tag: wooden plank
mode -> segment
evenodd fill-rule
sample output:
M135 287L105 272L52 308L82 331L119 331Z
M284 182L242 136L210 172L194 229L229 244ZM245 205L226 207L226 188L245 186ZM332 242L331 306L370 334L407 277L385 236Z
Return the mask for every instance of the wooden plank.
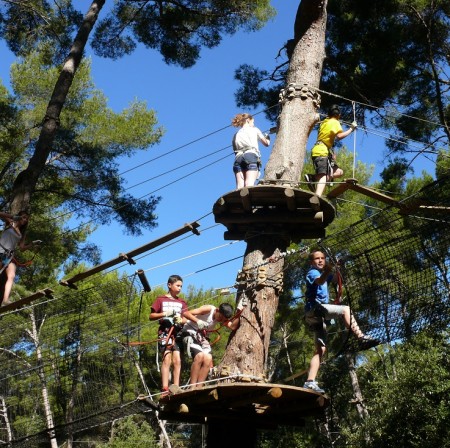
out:
M249 189L244 187L239 192L239 196L240 194L242 204L244 211L249 212L253 211L252 210L252 206L250 196Z
M213 386L207 386L201 389L187 390L178 394L161 397L159 403L161 407L160 418L178 421L198 421L203 418L208 422L213 419L224 422L228 421L247 422L259 427L275 427L280 424L284 425L289 424L296 425L303 424L303 418L312 415L320 415L329 403L329 397L310 390L293 386L262 383L223 383Z
M269 225L272 223L292 223L299 224L303 223L308 224L319 223L323 223L323 212L312 212L309 210L302 213L284 213L280 212L276 213L260 213L236 215L227 213L220 216L219 222L223 224L246 224L265 223Z
M190 222L192 223L187 223L182 227L151 242L129 252L121 254L117 257L94 267L65 280L60 281L61 285L76 288L74 283L84 279L104 270L114 266L126 260L131 264L135 264L133 257L150 250L188 232L192 231L194 234L199 235L197 228L201 225L196 222Z
M345 181L332 190L327 194L327 198L335 198L344 192L350 189L351 190L363 194L368 197L396 207L402 208L403 206L395 199L382 193L376 191L368 187L364 186L358 184L356 179L346 179Z
M349 189L353 185L357 183L357 179L347 179L342 183L341 183L336 187L327 193L327 198L329 198L333 199L342 194Z
M285 197L286 197L287 205L288 210L293 211L294 211L297 209L297 205L295 199L295 192L291 189L290 188L286 188L284 191Z
M52 298L53 290L47 287L46 289L38 291L29 296L22 299L17 300L6 305L0 307L0 314L21 308L37 299L47 296Z
M399 207L399 202L393 198L378 192L367 187L355 184L350 186L350 189L363 194L376 200L395 206Z

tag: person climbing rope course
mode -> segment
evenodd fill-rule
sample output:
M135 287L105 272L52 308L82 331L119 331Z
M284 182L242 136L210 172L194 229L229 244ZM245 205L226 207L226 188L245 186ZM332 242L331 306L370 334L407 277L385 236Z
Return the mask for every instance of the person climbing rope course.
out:
M341 317L343 318L345 326L354 334L358 341L359 349L364 350L374 347L380 343L379 341L366 336L361 330L348 305L334 304L329 304L328 283L337 281L337 275L333 271L331 264L327 264L325 254L319 250L315 250L309 254L310 268L307 273L306 278L306 285L305 322L314 331L315 347L315 351L310 363L309 371L307 379L303 387L322 393L326 392L316 383L316 377L320 368L320 364L326 351L327 334L325 321Z
M342 177L344 173L342 169L336 164L336 155L333 149L336 138L340 140L351 134L358 127L355 120L346 131L343 131L340 121L339 121L341 113L340 108L336 105L332 105L328 111L327 118L320 123L317 140L311 151L315 174L305 174L304 176L310 190L320 197L323 193L327 181L329 182L336 178ZM315 188L313 183L316 183Z
M158 347L162 357L161 375L162 387L161 391L165 394L169 394L169 384L170 368L173 364L172 382L175 386L179 386L180 382L181 366L180 345L177 336L183 322L182 314L188 310L187 303L178 297L183 285L183 279L178 275L171 275L167 281L168 291L166 295L157 297L151 307L150 320L159 320L158 339Z
M0 273L2 274L0 284L3 288L3 295L1 305L2 307L11 303L9 299L16 274L17 266L18 262L14 258L14 254L17 249L23 251L32 249L40 244L40 240L36 240L29 244L26 244L25 239L26 230L28 225L29 215L26 211L21 211L16 215L12 215L4 212L0 212L0 218L6 223L6 227L0 237Z

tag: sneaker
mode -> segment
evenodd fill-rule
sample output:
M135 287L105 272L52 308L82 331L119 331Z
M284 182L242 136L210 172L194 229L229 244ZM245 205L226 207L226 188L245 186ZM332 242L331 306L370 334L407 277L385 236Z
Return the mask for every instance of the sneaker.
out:
M307 185L310 191L314 193L315 193L315 189L313 185L309 174L305 174L304 177L307 183Z
M169 386L169 390L170 394L174 395L179 393L183 392L182 388L180 386L173 384Z
M380 344L380 340L376 339L366 336L363 337L358 339L358 343L360 351L361 350L367 350L376 346Z
M316 381L306 381L303 386L304 388L312 390L319 393L325 393L325 391L319 387Z

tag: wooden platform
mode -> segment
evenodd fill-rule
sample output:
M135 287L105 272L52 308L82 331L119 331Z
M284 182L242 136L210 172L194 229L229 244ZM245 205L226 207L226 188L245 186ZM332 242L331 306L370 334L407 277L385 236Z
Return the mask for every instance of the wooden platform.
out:
M213 207L216 222L226 225L227 229L224 235L225 240L245 240L257 234L281 235L294 242L304 239L325 237L325 227L332 222L336 213L334 206L327 200L319 197L312 192L291 187L272 185L258 185L253 187L247 187L227 193L217 200Z
M285 385L261 383L227 383L210 386L206 386L202 389L187 390L178 394L162 397L159 402L161 409L159 415L161 419L175 421L195 423L204 423L211 420L244 422L249 425L260 428L275 428L279 425L287 425L302 426L306 417L317 415L322 415L330 400L327 396L304 388Z
M5 312L11 311L22 308L23 306L27 305L35 300L46 296L51 297L53 293L53 290L49 288L43 289L45 290L38 291L33 294L29 296L15 301L10 303L11 304L5 305L0 307L0 314L7 313Z

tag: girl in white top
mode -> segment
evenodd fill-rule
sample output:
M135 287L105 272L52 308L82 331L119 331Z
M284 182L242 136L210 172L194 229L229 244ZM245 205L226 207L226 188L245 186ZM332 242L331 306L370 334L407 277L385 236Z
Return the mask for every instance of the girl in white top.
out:
M246 113L242 113L236 115L232 120L233 127L242 127L234 136L232 142L235 158L233 169L236 179L236 190L246 186L253 186L258 177L261 164L261 156L258 145L259 140L264 146L268 147L270 143L270 139L268 134L263 134L254 124L254 119L252 115Z

